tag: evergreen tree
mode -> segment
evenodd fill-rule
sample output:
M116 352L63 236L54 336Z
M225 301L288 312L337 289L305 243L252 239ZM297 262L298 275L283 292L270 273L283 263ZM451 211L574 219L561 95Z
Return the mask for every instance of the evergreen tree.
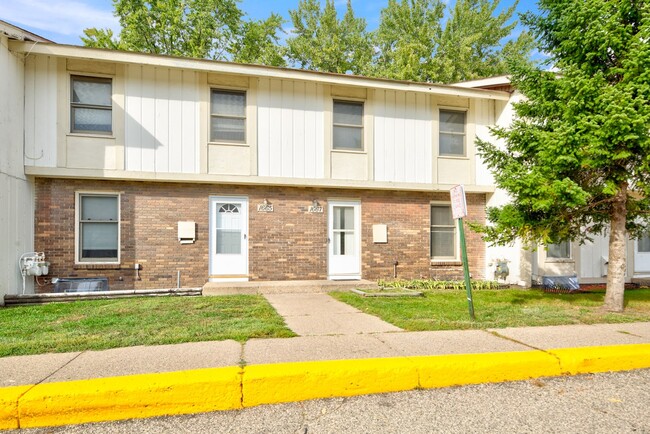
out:
M513 84L527 99L515 105L516 119L509 128L494 129L495 136L503 141L503 147L483 141L478 141L479 152L493 172L497 185L511 195L513 203L488 210L488 220L494 224L483 229L489 241L507 243L519 238L530 243L551 243L563 240L585 240L592 234L609 233L609 258L605 307L609 311L622 311L624 306L625 252L628 233L635 237L647 232L650 199L650 3L633 0L539 0L540 15L527 14L524 19L558 71L550 72L526 65L517 65L512 76Z

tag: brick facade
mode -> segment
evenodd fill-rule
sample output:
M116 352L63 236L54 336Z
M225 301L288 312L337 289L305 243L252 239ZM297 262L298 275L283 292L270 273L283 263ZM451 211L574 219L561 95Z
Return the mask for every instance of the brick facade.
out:
M462 278L461 262L431 263L429 256L429 202L449 200L448 193L435 193L216 185L198 184L48 179L36 179L35 247L37 251L44 251L51 264L49 277L108 277L111 289L167 288L176 286L177 271L181 272L182 287L199 287L206 283L208 276L209 250L209 197L219 195L247 196L249 200L249 275L251 280L294 280L327 278L327 201L342 198L359 200L361 204L362 277L366 279L392 278L397 260L397 276L401 278L431 277L441 279ZM117 192L121 194L121 265L75 265L75 192ZM466 231L471 274L476 278L484 278L485 244L476 233ZM468 194L469 219L480 222L485 221L485 194ZM195 221L197 225L196 242L192 244L179 244L177 237L177 222L181 220ZM374 244L372 237L372 224L386 224L388 228L388 244ZM257 207L266 198L274 207L273 213L257 213ZM324 213L308 213L307 209L315 198L324 208ZM135 263L142 263L141 280L136 280ZM42 292L52 291L51 284L36 289Z

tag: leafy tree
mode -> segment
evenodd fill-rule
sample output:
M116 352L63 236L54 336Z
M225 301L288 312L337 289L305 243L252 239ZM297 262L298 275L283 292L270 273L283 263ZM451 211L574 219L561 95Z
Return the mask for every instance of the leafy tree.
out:
M237 5L237 0L113 0L115 15L119 18L122 29L119 38L115 38L110 30L93 28L84 30L85 36L81 39L86 46L102 48L115 48L135 51L202 58L225 59L230 42L239 34L242 14Z
M392 79L428 82L436 81L432 59L437 50L441 35L441 27L440 23L444 15L444 4L439 0L389 0L388 5L381 12L380 25L373 34L373 40L378 52L372 70L372 75Z
M457 0L440 38L440 42L433 60L433 75L438 82L449 83L506 74L509 70L509 62L524 63L529 61L529 54L534 45L534 39L527 32L523 32L516 38L502 44L503 40L511 35L517 24L512 18L517 6L517 1L509 8L495 15L495 11L499 4L499 0Z
M447 83L505 74L508 70L507 58L517 62L526 62L534 43L533 38L524 31L518 38L502 43L515 29L517 22L512 20L517 4L495 15L500 0L457 0L443 29L442 23L445 16L445 4L440 0L389 0L387 7L381 11L381 23L372 36L378 51L372 71L373 75L389 78L415 81Z
M495 130L494 135L503 141L503 148L481 140L477 144L480 153L493 172L497 185L511 195L513 203L488 210L488 219L495 225L483 228L489 241L507 243L519 238L531 243L549 243L567 239L584 241L590 234L609 233L609 258L605 310L622 311L624 306L625 248L628 233L635 237L647 231L650 199L650 3L633 0L539 0L540 15L527 14L524 19L557 69L558 73L545 71L529 66L517 66L511 81L527 99L515 105L516 118L510 127Z
M322 11L319 0L300 0L297 9L289 11L294 30L291 32L295 35L287 39L288 51L288 59L301 68L326 72L363 74L367 69L372 57L372 46L366 30L366 23L364 19L355 17L350 0L348 0L346 12L342 20L338 19L335 7L334 0L327 0Z
M286 66L286 61L284 57L286 50L280 43L278 32L282 30L283 19L278 14L272 14L268 19L264 20L245 22L242 27L241 36L233 44L233 61L243 63L260 64L274 66Z

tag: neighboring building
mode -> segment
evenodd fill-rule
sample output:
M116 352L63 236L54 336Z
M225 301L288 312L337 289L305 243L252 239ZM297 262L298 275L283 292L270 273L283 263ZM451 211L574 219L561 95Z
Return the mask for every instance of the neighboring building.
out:
M485 205L495 205L507 200L475 153L475 137L489 138L489 127L511 120L511 89L506 78L446 86L88 48L52 44L4 23L0 52L0 72L3 77L0 104L0 138L3 152L1 190L12 189L0 218L9 220L0 258L9 282L1 282L3 293L17 293L21 281L16 262L22 253L33 250L43 252L50 263L48 278L39 278L36 291L52 291L52 277L108 277L111 289L174 287L180 271L182 286L201 286L208 281L310 279L414 278L458 279L462 277L457 231L450 213L449 188L464 183L471 221L485 222ZM532 274L549 264L542 249L534 256L518 247L488 248L478 234L467 233L470 271L475 279L492 278L496 259L510 260L509 282L529 286ZM573 250L562 264L576 267Z
M34 228L33 222L34 216L33 209L34 193L33 184L25 175L23 165L24 112L23 107L25 70L21 55L16 55L8 49L9 41L27 41L32 44L38 42L50 42L45 39L0 20L0 306L4 303L3 294L16 293L22 286L22 279L18 269L18 260L22 254L33 250ZM30 278L26 283L26 290L33 291L32 282Z

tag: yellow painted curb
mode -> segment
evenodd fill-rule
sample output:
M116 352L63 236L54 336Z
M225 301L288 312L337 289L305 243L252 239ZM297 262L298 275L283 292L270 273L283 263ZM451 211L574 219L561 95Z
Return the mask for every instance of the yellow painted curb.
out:
M549 350L549 353L556 355L561 360L561 367L564 372L571 374L579 374L630 370L637 369L650 368L650 344L633 344L629 345L603 346L592 347L557 349Z
M19 400L19 407L20 428L51 426L179 414L187 414L241 408L241 367L226 367L166 373L137 375L65 382L40 384L34 387Z
M238 409L258 405L409 390L417 388L435 388L480 383L510 381L548 376L650 368L650 343L601 347L592 347L516 352L304 362L203 369L199 370L129 376L0 388L0 429L52 426L158 416Z
M381 358L369 359L305 362L246 366L243 378L243 406L248 407L265 404L299 401L321 398L340 397L407 390L418 388L418 376L414 365L408 358Z
M20 397L32 387L30 384L25 386L17 386L0 388L0 430L13 429L19 428L18 402Z
M412 358L419 372L421 388L437 388L473 384L521 380L545 376L556 376L562 374L557 358L540 351L516 352L427 356Z

